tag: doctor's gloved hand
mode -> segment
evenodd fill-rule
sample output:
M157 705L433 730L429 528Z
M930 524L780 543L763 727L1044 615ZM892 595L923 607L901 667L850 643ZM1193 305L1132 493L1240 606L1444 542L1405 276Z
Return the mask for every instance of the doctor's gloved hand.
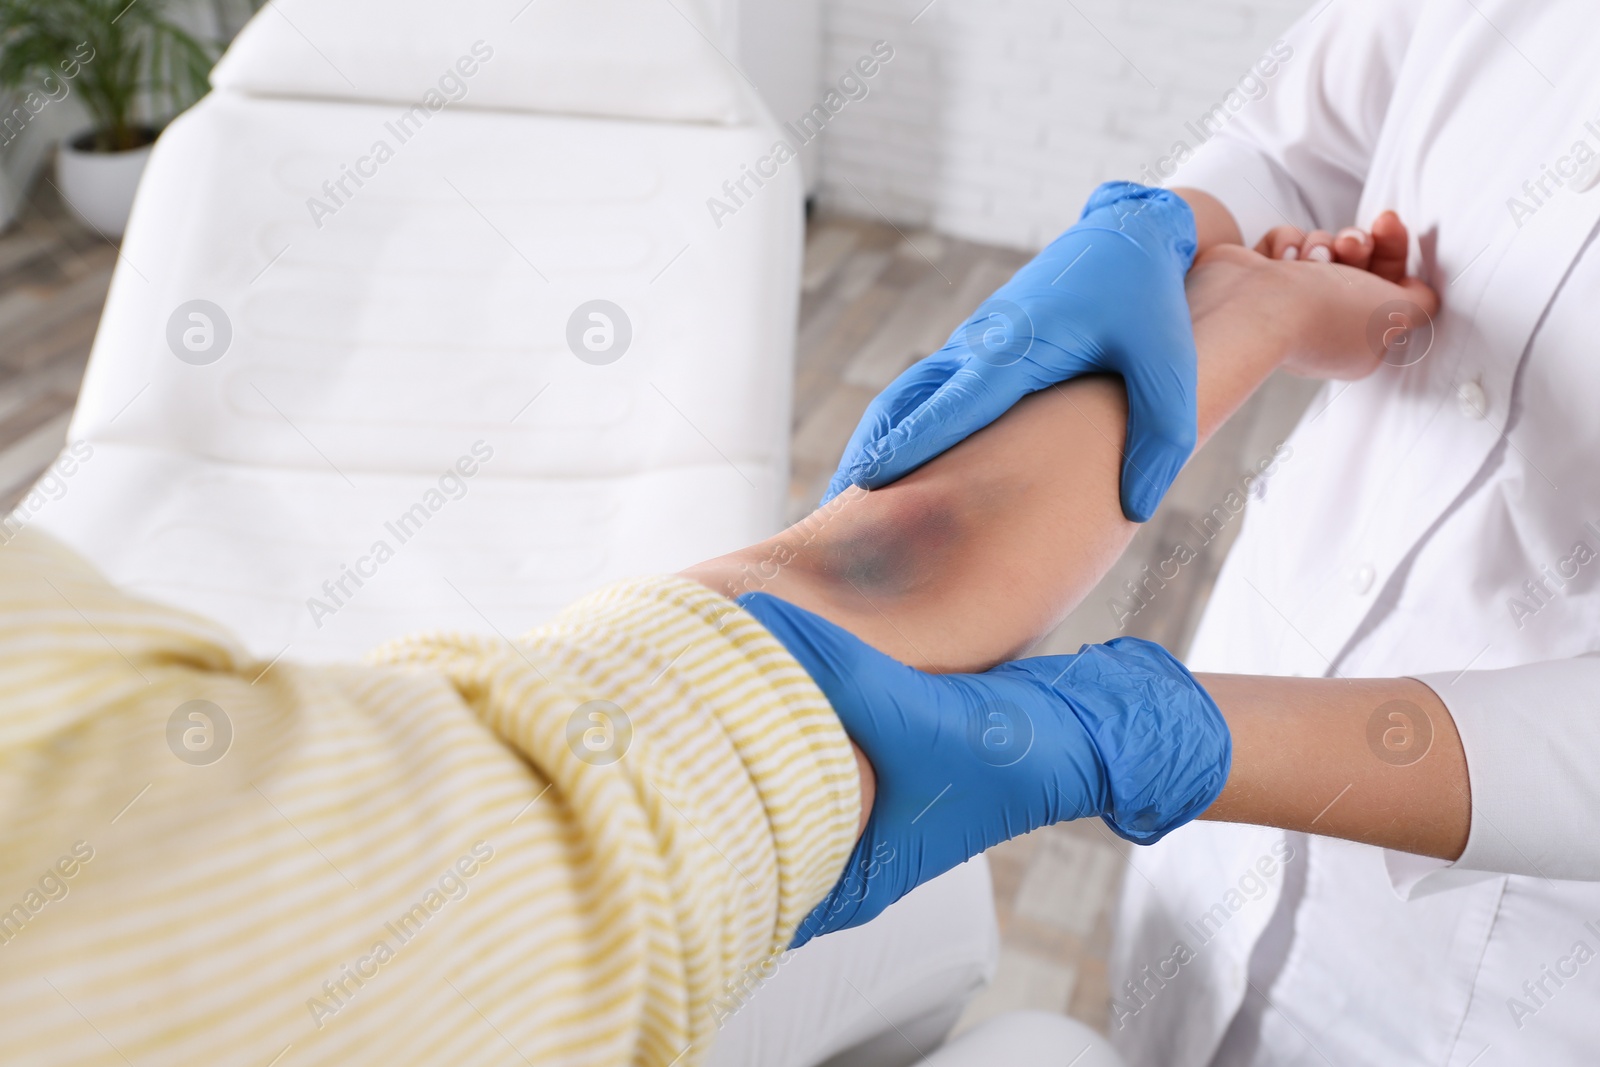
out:
M984 302L938 351L908 368L871 403L849 442L823 502L855 483L872 489L898 479L995 420L1025 395L1088 372L1121 374L1128 394L1129 412L1120 497L1124 514L1133 521L1147 521L1192 451L1197 437L1196 354L1183 282L1197 250L1195 222L1188 204L1170 191L1114 181L1100 186L1089 198L1081 218Z
M752 592L737 601L783 644L814 679L876 772L876 796L865 829L839 881L797 931L793 944L865 923L917 886L1003 841L1050 823L1098 815L1119 835L1137 843L1151 843L1204 811L1221 792L1231 765L1231 735L1216 705L1183 666L1156 644L1129 637L1082 649L1078 654L1013 661L980 674L929 674L899 663L829 621L768 594Z

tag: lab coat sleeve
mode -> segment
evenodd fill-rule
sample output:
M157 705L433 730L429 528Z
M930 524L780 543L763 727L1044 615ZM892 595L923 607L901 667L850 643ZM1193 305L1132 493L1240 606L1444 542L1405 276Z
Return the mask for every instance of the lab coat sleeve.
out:
M1472 809L1468 843L1455 863L1430 871L1390 863L1391 875L1404 896L1417 896L1472 880L1469 872L1516 874L1551 879L1600 881L1600 742L1600 657L1582 657L1499 670L1419 676L1445 702L1459 732L1467 761Z
M1283 224L1332 230L1357 223L1356 209L1405 55L1423 4L1420 0L1336 0L1318 4L1295 24L1254 69L1266 86L1264 94L1244 105L1182 163L1166 184L1208 191L1231 210L1249 247L1270 229ZM1218 128L1202 120L1187 127L1190 137Z

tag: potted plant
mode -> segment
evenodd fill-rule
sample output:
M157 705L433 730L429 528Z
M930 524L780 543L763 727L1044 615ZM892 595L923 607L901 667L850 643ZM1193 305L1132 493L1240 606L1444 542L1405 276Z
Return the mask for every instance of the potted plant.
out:
M209 49L167 16L172 0L0 0L0 86L20 95L21 105L0 120L23 124L46 106L60 106L68 96L77 96L92 125L61 143L56 158L57 187L75 214L108 238L121 237L150 148L165 121L206 93L213 58Z

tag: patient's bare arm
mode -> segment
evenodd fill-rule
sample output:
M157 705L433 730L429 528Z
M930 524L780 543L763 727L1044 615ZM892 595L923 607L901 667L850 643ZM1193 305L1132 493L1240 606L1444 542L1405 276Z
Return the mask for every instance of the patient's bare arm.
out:
M1117 500L1119 451L1125 402L1118 384L1103 380L1083 380L1027 398L996 423L902 480L871 493L855 488L768 542L698 566L688 574L732 596L760 589L820 614L905 663L935 671L979 670L1018 655L1076 604L1123 549L1135 527L1123 518Z
M980 670L1020 654L1077 604L1121 553L1135 530L1118 507L1118 473L1126 410L1120 382L1103 378L1078 380L1026 399L1000 420L897 483L872 492L852 491L768 542L694 567L685 574L731 596L761 589L822 615L905 662L932 671ZM1339 680L1206 676L1200 679L1221 707L1234 736L1234 762L1228 785L1204 818L1282 826L1447 858L1464 849L1470 818L1465 758L1447 709L1424 685L1407 679ZM1372 274L1336 264L1273 261L1225 243L1202 255L1188 281L1199 360L1199 435L1206 438L1276 366L1327 377L1361 377L1378 365L1363 336L1369 313L1402 294L1432 314L1434 295L1413 278L1403 290ZM1364 740L1370 712L1390 700L1408 700L1435 723L1435 743L1427 758L1402 768L1376 759Z
M1123 517L1117 501L1126 405L1118 378L1082 378L1028 397L998 421L903 479L875 491L853 490L767 542L700 565L685 573L731 596L761 589L824 616L906 663L933 671L980 670L1023 653L1076 606L1123 551L1137 527ZM1225 247L1204 256L1189 276L1189 296L1199 358L1198 395L1200 440L1216 429L1280 363L1329 342L1310 330L1298 288L1334 281L1303 273L1342 268L1273 262L1237 247ZM1376 360L1343 355L1352 378L1369 370ZM1379 294L1364 289L1340 299L1382 301ZM1365 349L1360 338L1340 351Z

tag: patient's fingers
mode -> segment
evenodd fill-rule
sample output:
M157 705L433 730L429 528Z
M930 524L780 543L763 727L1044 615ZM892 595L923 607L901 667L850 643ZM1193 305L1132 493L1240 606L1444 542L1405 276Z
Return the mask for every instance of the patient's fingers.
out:
M1255 249L1257 253L1271 259L1282 259L1293 260L1299 258L1301 244L1306 235L1304 231L1292 226L1285 225L1273 228L1259 241Z
M1405 276L1409 237L1407 228L1394 211L1385 211L1374 220L1371 231L1372 250L1368 269L1388 281L1399 283Z
M1354 227L1347 227L1334 236L1333 249L1336 261L1342 264L1364 270L1369 269L1374 247L1373 242L1366 232Z
M1398 284L1404 289L1409 297L1430 317L1439 312L1440 302L1437 292L1425 282L1416 277L1404 277Z
M1399 283L1404 279L1408 252L1409 232L1394 211L1385 211L1375 219L1369 232L1350 226L1334 234L1321 230L1306 232L1290 225L1278 226L1269 231L1256 245L1255 251L1269 258L1283 260L1307 259L1314 262L1335 263L1369 271L1391 282Z
M1313 262L1332 263L1335 259L1333 250L1334 238L1328 231L1317 229L1307 234L1301 246L1300 258Z

